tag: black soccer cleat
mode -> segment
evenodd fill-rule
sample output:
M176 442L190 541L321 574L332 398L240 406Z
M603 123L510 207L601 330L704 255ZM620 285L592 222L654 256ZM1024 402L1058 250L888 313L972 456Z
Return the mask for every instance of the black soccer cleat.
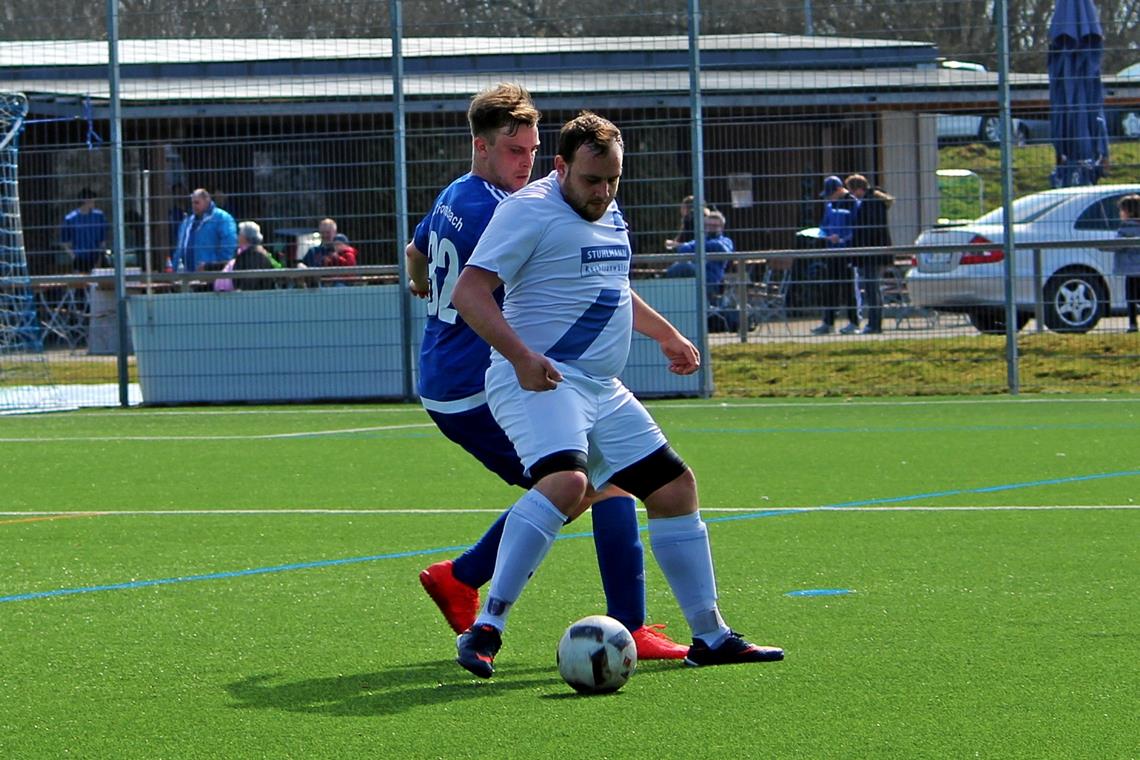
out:
M500 631L490 625L484 624L471 627L457 637L457 657L456 662L473 674L482 678L490 678L494 673L493 661L501 646L501 636Z
M726 639L717 648L711 648L700 639L695 639L684 661L686 665L696 667L730 664L781 661L784 657L784 651L780 648L753 644L747 641L738 632L730 631Z

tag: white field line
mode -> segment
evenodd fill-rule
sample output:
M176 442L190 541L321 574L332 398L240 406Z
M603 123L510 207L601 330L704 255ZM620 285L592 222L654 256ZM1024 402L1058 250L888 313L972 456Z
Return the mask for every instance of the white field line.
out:
M265 440L301 438L370 432L394 431L406 429L435 428L434 422L427 422L324 430L304 431L285 433L250 435L201 435L165 436L157 435L135 436L76 436L58 437L46 436L21 438L11 437L0 438L0 443L90 442L162 441L212 441Z
M1071 404L1140 403L1140 395L1135 397L1055 398L988 398L966 397L955 399L844 400L785 401L781 400L759 401L708 402L646 401L645 405L650 408L691 409L701 410L731 408L798 408L803 407L824 409L849 408L853 406L892 407L1000 404ZM177 410L131 410L130 417L167 416L216 416L350 414L356 415L422 413L422 407L413 404L371 407L314 409L199 409ZM83 417L108 416L121 416L125 413L120 410L84 412Z
M200 509L174 510L80 510L0 511L0 517L110 516L202 516L325 515L331 516L394 515L440 515L449 516L473 514L499 514L503 509L398 508L394 509L228 509L206 510ZM701 514L784 512L965 512L1010 511L1140 510L1140 504L1122 504L1118 505L1033 505L1011 506L923 506L919 505L901 506L805 507L701 507Z
M425 413L421 406L412 404L400 405L395 403L385 406L381 405L364 407L348 408L331 407L327 408L316 408L240 409L206 409L198 408L174 410L168 409L138 409L127 412L120 410L109 410L84 412L83 417L100 417L104 416L121 417L126 414L132 417L199 416L238 416L261 415L328 415L351 414L355 415L386 414Z
M1140 395L1133 397L1059 398L981 398L965 396L959 399L931 399L875 400L852 399L807 401L738 401L687 403L673 401L645 402L647 408L667 408L671 410L695 409L770 408L848 409L854 407L894 407L1005 404L1023 405L1028 404L1089 404L1140 403Z

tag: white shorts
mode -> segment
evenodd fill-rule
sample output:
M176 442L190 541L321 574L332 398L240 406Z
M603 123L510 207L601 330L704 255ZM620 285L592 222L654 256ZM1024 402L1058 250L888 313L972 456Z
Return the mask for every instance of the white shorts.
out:
M663 433L644 407L618 379L599 380L591 378L560 362L554 362L563 375L563 380L555 390L539 392L522 390L510 362L495 361L486 373L487 399L493 416L510 438L528 474L530 467L545 456L561 451L587 452L589 481L597 487L607 483L612 475L636 463L667 443Z

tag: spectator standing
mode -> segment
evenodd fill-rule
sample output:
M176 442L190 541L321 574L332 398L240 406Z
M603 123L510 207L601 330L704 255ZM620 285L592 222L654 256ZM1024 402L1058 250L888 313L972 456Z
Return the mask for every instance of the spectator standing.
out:
M95 206L95 193L89 188L83 188L79 195L79 206L66 215L61 226L60 242L71 258L72 271L90 274L92 269L103 264L108 240L108 226L104 213Z
M1114 273L1125 277L1125 296L1127 303L1128 326L1126 332L1133 333L1137 332L1137 312L1140 305L1140 248L1118 249L1115 256ZM1117 234L1122 237L1140 238L1140 194L1129 194L1118 201L1121 223Z
M887 213L895 198L876 187L872 187L864 175L854 174L846 178L845 187L858 204L853 219L852 247L888 247L892 245L887 219ZM881 289L883 270L893 265L893 256L889 254L871 254L857 257L857 268L864 291L864 304L867 323L861 334L878 334L882 332L882 293Z
M237 247L237 227L234 219L229 213L217 207L206 190L200 188L193 191L190 197L192 213L183 220L179 230L178 243L171 262L175 271L201 271L207 269L220 269L235 256Z
M849 324L839 331L849 335L859 330L859 320L855 298L853 275L853 260L849 257L832 256L824 259L824 274L822 323L811 331L814 335L824 335L833 332L836 313L841 307L846 310ZM852 220L858 203L847 191L842 180L837 176L826 177L821 197L826 198L820 229L828 249L850 248L853 234Z

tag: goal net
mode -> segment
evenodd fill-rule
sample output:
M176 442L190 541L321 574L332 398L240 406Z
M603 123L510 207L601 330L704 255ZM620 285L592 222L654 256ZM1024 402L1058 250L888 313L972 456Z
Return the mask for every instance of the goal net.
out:
M27 99L21 93L0 93L0 414L56 410L67 407L60 398L59 390L52 380L44 352L43 335L37 315L37 306L29 275L23 237L18 188L18 140L28 108Z

